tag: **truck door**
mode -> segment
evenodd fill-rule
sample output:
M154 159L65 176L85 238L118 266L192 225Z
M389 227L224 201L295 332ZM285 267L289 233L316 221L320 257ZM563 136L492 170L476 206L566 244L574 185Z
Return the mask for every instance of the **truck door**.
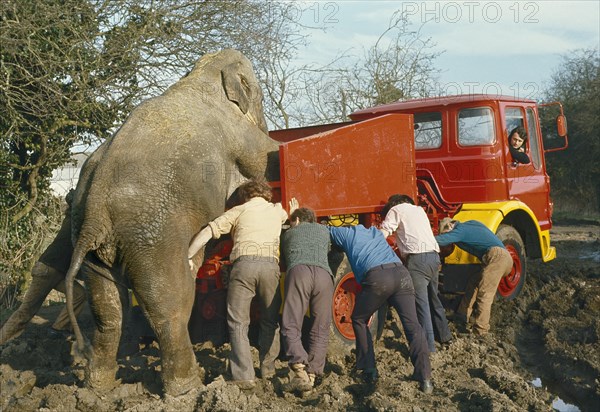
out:
M536 112L530 107L514 107L508 106L504 109L506 157L506 166L509 197L523 202L529 206L537 217L542 230L550 228L549 195L549 180L542 163L540 139ZM531 160L530 164L523 164L513 161L509 151L509 132L518 126L522 126L527 132L528 137L525 143L525 151Z

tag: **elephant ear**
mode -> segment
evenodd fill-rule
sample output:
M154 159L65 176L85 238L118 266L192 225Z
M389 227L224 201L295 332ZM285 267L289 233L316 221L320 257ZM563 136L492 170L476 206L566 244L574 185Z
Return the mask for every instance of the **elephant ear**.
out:
M241 72L241 64L237 63L232 63L222 69L221 73L222 75L223 86L228 99L236 103L244 115L247 113L249 109L252 89L248 80Z

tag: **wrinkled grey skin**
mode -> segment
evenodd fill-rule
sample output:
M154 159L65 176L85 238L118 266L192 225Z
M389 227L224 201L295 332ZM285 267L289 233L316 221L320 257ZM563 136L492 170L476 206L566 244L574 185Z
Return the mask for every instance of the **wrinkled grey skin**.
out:
M123 306L127 301L125 284L133 290L159 341L162 355L162 377L166 394L177 395L202 385L187 328L194 297L194 279L188 268L187 251L191 239L204 225L224 211L226 199L245 178L267 176L267 154L277 150L278 144L268 137L263 111L261 92L249 61L238 51L225 50L201 58L192 71L160 96L149 100L137 107L117 133L97 149L84 165L76 191L73 208L74 254L67 277L67 300L72 302L72 280L80 267L85 277L97 328L91 349L86 347L75 317L71 315L80 351L87 348L86 385L96 389L108 389L115 385L116 356L121 330Z

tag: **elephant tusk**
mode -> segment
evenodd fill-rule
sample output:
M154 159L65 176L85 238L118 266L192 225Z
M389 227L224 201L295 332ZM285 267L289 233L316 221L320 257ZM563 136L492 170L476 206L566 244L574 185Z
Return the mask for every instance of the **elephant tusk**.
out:
M255 117L249 112L248 111L245 115L246 118L253 124L258 126L258 123Z

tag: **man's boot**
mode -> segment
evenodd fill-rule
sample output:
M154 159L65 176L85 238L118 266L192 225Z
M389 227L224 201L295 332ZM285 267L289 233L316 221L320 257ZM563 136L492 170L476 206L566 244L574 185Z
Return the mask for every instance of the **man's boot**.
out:
M289 379L290 381L286 388L288 392L301 391L308 391L312 389L313 385L309 376L305 370L305 365L301 363L298 363L290 365Z

